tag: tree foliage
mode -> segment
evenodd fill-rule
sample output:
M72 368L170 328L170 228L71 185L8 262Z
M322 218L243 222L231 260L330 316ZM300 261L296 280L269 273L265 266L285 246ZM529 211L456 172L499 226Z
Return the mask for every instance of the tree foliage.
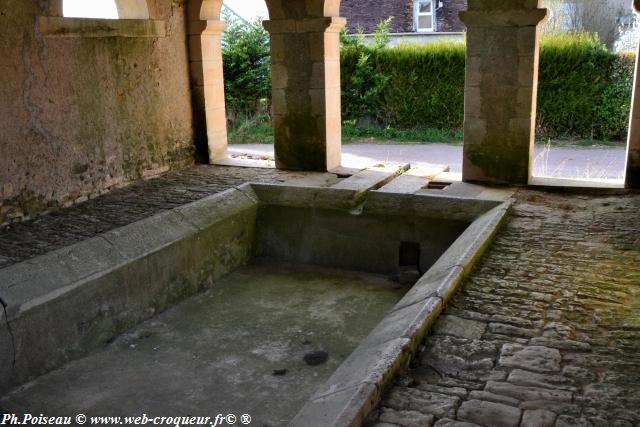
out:
M259 19L249 23L236 19L229 19L222 38L222 50L225 96L226 105L229 112L235 115L250 115L265 111L270 103L271 85L271 69L269 35L263 28Z
M553 36L568 32L573 33L586 33L598 36L601 42L605 44L609 49L613 49L616 40L618 36L618 19L632 13L630 0L545 0L543 5L551 11L549 18L543 29L543 33Z
M372 114L385 126L399 129L432 128L454 131L462 129L464 111L465 45L461 43L435 43L421 46L403 45L390 49L381 49L369 54L367 64L372 70L363 72L369 80L352 78L361 66L359 53L351 49L342 49L342 72L347 78L343 88L343 118L349 120L358 119L362 111ZM586 34L565 34L543 39L541 46L539 75L537 120L539 136L618 140L624 139L627 131L634 68L632 55L611 53L596 37ZM359 84L357 93L366 95L368 109L362 109L362 97L345 96L345 90L353 89L354 82ZM375 86L374 74L386 76L388 80L381 90Z
M372 45L366 45L361 31L354 35L349 35L344 30L341 34L342 57L348 56L354 60L348 62L348 66L342 68L342 81L341 88L342 94L343 118L361 119L365 118L369 120L380 121L379 114L382 110L383 94L389 82L389 76L375 67L374 61L375 55L386 49L389 39L391 17L379 23L374 34Z

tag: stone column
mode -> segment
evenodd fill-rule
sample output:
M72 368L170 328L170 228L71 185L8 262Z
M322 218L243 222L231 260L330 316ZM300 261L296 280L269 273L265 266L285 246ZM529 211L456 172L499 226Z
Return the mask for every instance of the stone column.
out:
M276 166L281 169L320 171L326 171L341 165L341 125L339 33L346 23L345 18L335 17L315 17L303 19L275 19L264 21L264 26L271 36L272 84L272 105Z
M527 184L530 176L535 130L536 102L538 73L539 45L538 25L546 18L546 9L537 8L537 1L524 2L517 0L511 0L512 9L508 9L508 1L498 2L483 0L469 0L469 11L459 13L467 28L463 165L463 181L503 184Z
M626 187L631 188L640 188L640 75L640 47L639 45L636 58L636 66L630 123L627 150L626 179ZM640 0L634 0L634 7L637 13L640 13Z
M218 19L221 2L208 2L194 1L189 4L189 20L188 24L189 42L190 68L194 105L194 130L197 146L207 144L208 161L213 162L227 158L227 137L221 40L221 34L225 27L225 22ZM205 123L206 129L202 128Z
M147 0L115 0L119 18L122 19L149 19L150 16L147 4Z
M54 17L63 17L63 0L50 0L48 4L48 15Z

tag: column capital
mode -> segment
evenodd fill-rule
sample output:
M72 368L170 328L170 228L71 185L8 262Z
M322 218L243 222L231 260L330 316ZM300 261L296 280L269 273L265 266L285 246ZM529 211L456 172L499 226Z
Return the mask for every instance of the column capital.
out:
M285 19L267 20L263 21L264 28L271 34L299 33L330 32L339 32L346 24L346 19L342 17L318 17L320 18L302 19Z
M206 27L202 33L204 35L218 35L222 33L226 27L226 22L221 20L208 20L207 23Z
M459 16L462 22L468 27L519 27L536 26L545 20L547 16L547 8L536 8L538 9L524 10L492 11L466 11L460 12ZM640 0L633 0L638 3Z

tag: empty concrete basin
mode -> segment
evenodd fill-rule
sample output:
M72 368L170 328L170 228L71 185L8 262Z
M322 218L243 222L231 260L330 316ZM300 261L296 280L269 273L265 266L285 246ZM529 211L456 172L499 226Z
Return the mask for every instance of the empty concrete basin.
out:
M219 413L249 414L258 425L350 425L361 421L393 374L405 364L447 300L488 243L507 210L506 203L460 198L372 193L364 195L347 190L260 185L247 185L109 233L100 239L0 271L0 289L11 334L2 334L2 357L12 362L1 370L5 395L0 401L3 410L16 413L75 414L125 416L214 416ZM397 283L406 280L407 270L420 278L413 287ZM44 325L57 324L56 331L43 336Z

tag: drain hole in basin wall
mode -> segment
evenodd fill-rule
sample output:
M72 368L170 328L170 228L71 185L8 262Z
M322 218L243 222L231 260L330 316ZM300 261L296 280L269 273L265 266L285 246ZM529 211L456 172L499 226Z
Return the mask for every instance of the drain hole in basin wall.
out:
M423 188L429 189L442 190L446 188L452 184L450 182L436 181L431 181Z
M400 242L399 252L398 273L398 282L403 285L413 285L418 280L421 275L420 266L420 244L417 242Z

